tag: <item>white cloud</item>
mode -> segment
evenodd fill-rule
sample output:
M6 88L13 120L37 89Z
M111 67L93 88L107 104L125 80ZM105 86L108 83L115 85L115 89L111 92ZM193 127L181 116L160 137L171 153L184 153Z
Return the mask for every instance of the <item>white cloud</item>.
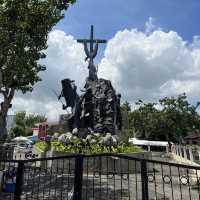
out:
M174 31L164 32L159 27L155 28L153 19L149 17L149 21L146 24L146 31L142 32L135 29L118 31L114 37L108 42L104 56L99 65L99 76L106 78L111 80L113 85L117 91L121 93L124 100L128 100L132 104L138 99L154 101L163 96L176 95L185 92L191 97L197 99L200 94L200 40L198 36L195 36L193 42L189 43L182 38L179 34ZM57 91L61 90L60 80L67 77L73 79L79 87L83 87L85 79L89 73L84 58L85 57L82 45L77 43L72 36L66 35L63 31L53 30L49 36L47 54L47 58L41 62L47 65L47 70L41 74L43 81L37 85L33 93L23 96L19 94L15 99L13 103L13 112L19 110L26 110L35 113L45 113L51 121L57 119L59 113L64 113L61 109L62 105L58 103L52 91L53 88Z
M53 99L50 101L45 101L45 102L35 99L27 99L20 97L16 97L13 102L13 107L11 112L10 110L10 114L13 114L18 111L25 111L28 113L45 115L48 119L50 122L58 121L59 114L63 114L67 112L63 110L62 111L62 107L59 102L58 102Z
M61 90L61 80L65 78L69 78L75 80L77 85L80 87L83 86L84 81L87 76L88 70L85 62L84 61L85 56L82 45L77 43L72 36L66 35L63 31L55 30L49 34L48 43L48 49L46 50L47 58L41 61L42 63L46 65L47 69L46 71L41 73L42 82L37 83L35 88L33 92L25 94L26 95L19 94L15 97L13 103L13 107L10 113L13 113L20 110L25 110L32 113L39 113L44 114L48 117L50 121L57 120L59 114L66 111L62 111L62 105L57 100L55 95L53 91L54 89L58 94Z
M158 27L155 25L155 21L156 21L153 17L149 17L148 21L145 23L145 33L147 33L147 34L152 32Z
M156 30L149 34L141 32L136 29L126 30L117 32L115 36L109 42L105 51L105 55L100 64L99 70L99 74L103 77L111 79L114 85L124 98L131 102L135 101L138 99L153 100L165 95L176 95L185 92L189 95L198 98L200 91L198 93L198 89L200 85L200 59L200 49L198 45L197 37L195 37L194 42L190 44L183 40L179 34L173 31L165 32L160 29Z

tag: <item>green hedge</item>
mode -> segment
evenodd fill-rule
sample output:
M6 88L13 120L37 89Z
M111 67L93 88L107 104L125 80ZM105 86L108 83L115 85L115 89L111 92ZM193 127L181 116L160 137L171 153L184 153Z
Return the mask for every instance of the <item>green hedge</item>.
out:
M64 152L79 153L87 154L104 153L110 152L117 153L126 153L141 152L142 150L141 148L131 144L128 144L122 143L116 146L107 146L100 144L91 144L86 141L86 142L79 139L78 139L72 143L67 145L61 142L55 141L52 142L48 142L42 141L35 144L37 148L41 149L43 151L50 149L51 145L52 146L54 147L56 151Z

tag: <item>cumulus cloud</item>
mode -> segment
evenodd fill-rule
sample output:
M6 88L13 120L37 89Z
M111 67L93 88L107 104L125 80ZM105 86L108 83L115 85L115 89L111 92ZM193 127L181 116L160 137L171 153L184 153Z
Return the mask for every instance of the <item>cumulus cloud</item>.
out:
M123 99L132 103L139 99L151 101L155 101L164 96L176 95L185 92L192 98L197 99L200 94L200 37L195 36L193 42L190 43L184 40L177 32L173 31L166 32L155 26L153 18L149 18L149 20L146 24L146 30L143 32L136 29L129 30L125 29L117 32L113 38L108 43L104 55L99 65L99 76L111 80L113 85L118 92L122 94ZM83 58L85 57L82 45L77 43L73 37L68 35L62 31L54 30L49 34L48 45L48 49L46 50L47 58L42 61L47 67L47 70L41 74L43 81L37 84L33 93L23 96L18 94L13 103L13 112L19 110L26 110L33 113L42 113L47 115L50 120L58 119L58 115L63 112L52 91L52 89L59 91L61 90L60 80L67 77L74 79L79 88L83 87L84 81L88 74L88 70Z
M105 51L105 55L100 64L100 70L99 74L103 77L111 79L114 85L124 98L131 102L138 100L136 99L155 100L163 96L176 95L185 92L189 95L197 98L200 94L198 91L200 84L200 57L199 38L195 37L193 43L189 44L177 33L173 31L165 32L160 29L155 30L149 34L133 29L131 30L125 30L117 32L115 36L110 40Z
M157 27L155 24L155 20L156 22L155 18L151 17L150 16L148 20L145 24L145 33L149 34L150 33L154 31Z
M82 45L77 43L75 39L71 35L67 35L63 31L55 30L49 34L48 43L48 48L45 52L47 56L46 59L42 60L41 63L46 65L47 69L46 71L41 73L42 82L37 83L32 93L28 93L24 95L18 93L13 102L13 107L9 114L12 114L20 110L26 110L27 112L45 114L50 121L58 120L58 115L63 113L61 103L58 102L54 92L55 90L58 94L61 90L61 85L60 81L65 78L69 78L76 81L76 83L80 88L84 82L88 72L86 64L84 61L85 56Z
M55 122L59 120L59 115L62 114L66 114L66 111L62 110L62 108L61 104L52 98L52 100L48 101L42 101L35 99L28 99L21 97L16 97L13 102L13 106L12 110L10 114L12 114L18 111L25 111L28 113L45 115L48 119L49 122Z

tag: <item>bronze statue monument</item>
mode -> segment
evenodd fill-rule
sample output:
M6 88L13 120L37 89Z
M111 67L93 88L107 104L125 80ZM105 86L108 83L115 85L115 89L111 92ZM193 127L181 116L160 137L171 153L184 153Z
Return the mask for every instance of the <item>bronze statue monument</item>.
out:
M90 39L78 39L76 42L83 43L86 56L85 61L89 61L88 63L89 75L86 81L84 88L84 92L82 95L78 95L76 89L77 88L73 80L65 79L61 81L62 85L62 91L59 98L64 97L67 105L62 108L72 107L72 113L68 121L70 129L73 133L81 136L83 132L87 134L94 132L99 133L111 133L112 135L117 134L117 131L121 129L121 122L120 101L121 95L119 94L117 95L110 81L97 77L97 69L94 63L94 59L98 52L98 45L101 43L106 43L106 40L94 39L94 30L92 25L91 30ZM88 42L90 46L88 49Z
M91 29L90 37L89 41L88 39L78 39L77 42L85 44L84 45L84 50L86 54L85 62L86 61L89 59L89 63L88 67L89 71L89 75L88 79L91 80L95 80L99 79L97 77L97 71L93 61L97 54L98 50L98 44L101 43L105 43L108 41L104 40L96 39L95 41L94 36L94 29L92 24ZM87 47L88 42L90 45L90 52L88 49L88 45ZM95 42L95 46L94 48L94 44Z

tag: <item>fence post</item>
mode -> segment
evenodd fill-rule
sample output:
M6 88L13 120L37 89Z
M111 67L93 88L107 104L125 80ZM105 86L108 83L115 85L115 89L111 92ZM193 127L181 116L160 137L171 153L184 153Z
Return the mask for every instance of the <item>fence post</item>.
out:
M144 160L142 160L141 163L141 176L142 192L142 200L149 200L148 189L148 182L147 167L147 162Z
M22 188L23 184L24 170L24 163L23 161L19 161L18 164L17 172L16 177L16 184L14 196L14 200L20 200L21 198Z
M73 200L81 200L82 198L82 187L83 171L83 157L82 155L78 155L76 158L75 163L75 173L74 188L74 193Z

